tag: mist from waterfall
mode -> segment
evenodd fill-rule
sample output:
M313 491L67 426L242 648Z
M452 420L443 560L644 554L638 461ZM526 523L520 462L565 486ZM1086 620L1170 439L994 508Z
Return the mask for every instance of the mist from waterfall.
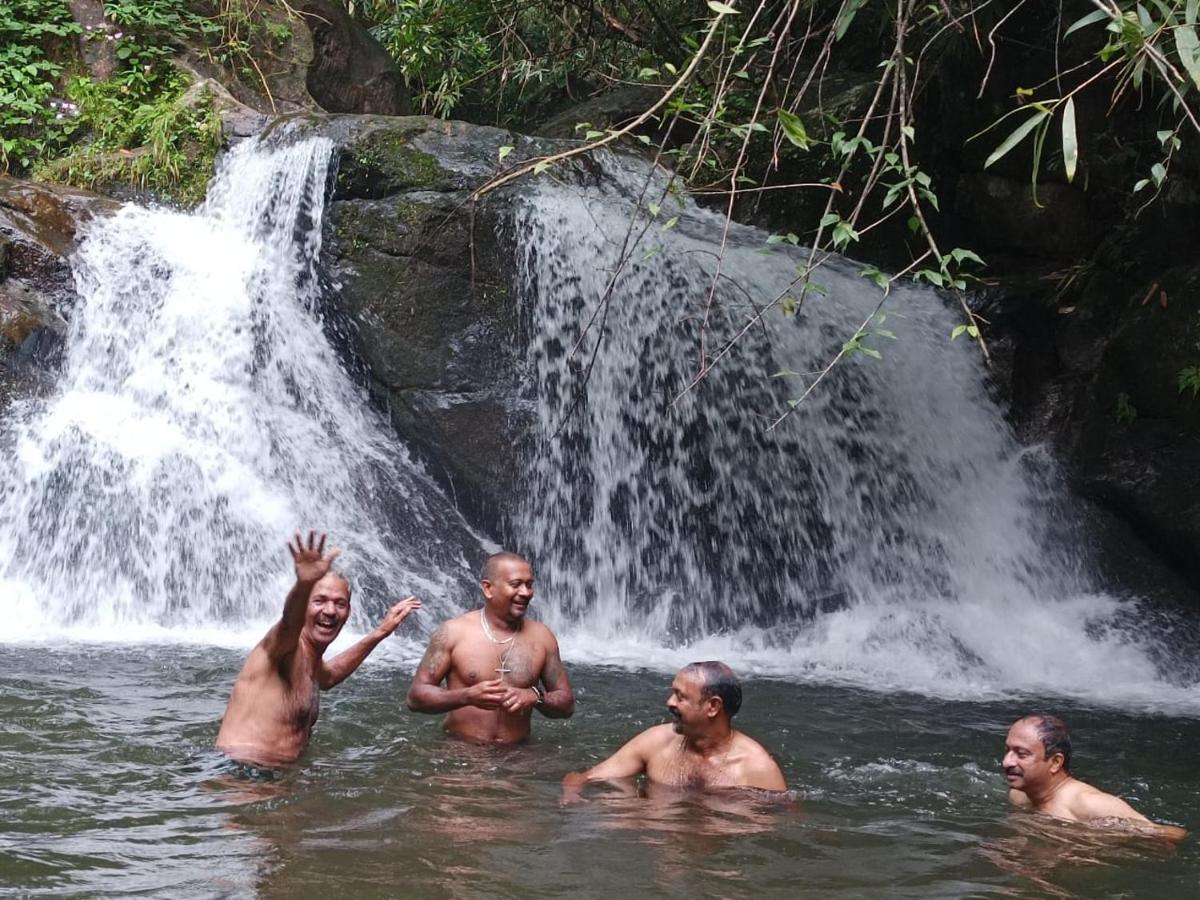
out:
M327 530L356 591L359 626L387 600L408 591L422 595L435 614L454 612L482 550L479 539L408 455L343 366L325 331L318 274L322 222L333 143L320 137L290 142L244 143L226 155L204 206L194 214L130 205L85 227L73 264L80 300L71 315L61 375L52 395L20 405L5 421L6 452L0 466L0 585L10 610L6 639L60 633L120 639L140 633L198 635L245 631L256 636L279 611L292 575L284 540L299 526Z
M1200 709L1200 688L1152 627L1140 627L1138 603L1108 594L1095 582L1086 537L1044 449L1019 447L988 392L977 347L949 338L962 313L933 291L896 285L873 319L883 294L852 261L836 259L816 271L815 286L793 318L772 309L689 391L703 345L710 357L770 299L789 294L808 253L757 230L733 225L720 258L720 276L710 298L724 218L673 198L644 166L609 157L603 187L544 184L517 207L521 287L531 323L530 365L538 415L537 448L525 489L524 543L539 554L542 601L576 655L600 662L668 667L699 658L722 657L747 672L963 697L1046 691L1122 703ZM869 318L862 343L880 355L853 353L773 431L767 428Z

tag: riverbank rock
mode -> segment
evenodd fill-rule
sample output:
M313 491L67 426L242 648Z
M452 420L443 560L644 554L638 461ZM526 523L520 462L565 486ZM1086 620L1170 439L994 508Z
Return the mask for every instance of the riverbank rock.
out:
M0 177L0 410L14 398L34 392L45 386L55 363L65 326L76 298L74 282L68 258L74 247L78 226L94 216L105 214L116 208L115 201L85 191Z

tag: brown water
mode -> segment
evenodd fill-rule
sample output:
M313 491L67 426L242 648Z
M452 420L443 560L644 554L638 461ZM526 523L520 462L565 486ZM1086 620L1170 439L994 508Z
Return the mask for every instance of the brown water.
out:
M0 648L0 891L8 895L224 897L789 897L1195 897L1200 879L1200 847L1194 839L1177 848L1012 813L997 763L1007 722L1031 707L1055 709L1075 727L1078 775L1123 796L1154 818L1200 827L1200 720L1122 713L1027 697L1007 703L970 703L774 681L748 681L740 725L775 752L799 798L791 804L590 787L582 804L562 805L559 778L604 756L633 733L662 719L668 673L575 668L579 710L570 722L537 721L533 745L497 752L445 739L436 717L416 717L402 707L409 672L388 659L370 664L327 698L317 733L304 762L276 783L254 784L230 779L209 747L243 651L191 646L26 645Z

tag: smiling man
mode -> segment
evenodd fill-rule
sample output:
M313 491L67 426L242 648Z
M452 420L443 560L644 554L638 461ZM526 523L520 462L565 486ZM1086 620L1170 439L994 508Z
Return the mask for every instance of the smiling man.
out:
M219 749L236 762L255 768L273 769L290 763L303 755L318 717L320 691L332 688L353 673L377 645L413 611L420 608L420 602L410 596L391 607L375 630L327 663L322 659L326 650L340 632L350 614L350 585L344 577L330 569L339 551L324 554L326 536L309 532L306 545L299 533L288 546L295 564L296 581L286 599L282 617L249 654L236 680L216 742Z
M407 697L408 708L421 713L446 713L445 730L458 737L482 743L513 744L529 739L533 709L550 718L567 718L574 712L574 697L554 634L544 624L525 618L533 596L534 576L529 562L519 555L503 551L487 558L481 578L484 606L450 620L437 629L417 670Z
M644 774L650 781L682 788L709 790L752 788L773 791L786 791L785 779L774 759L758 742L732 727L732 719L741 707L742 691L734 672L722 662L708 661L689 664L674 677L666 706L674 722L651 727L628 742L610 758L586 771L568 774L562 783L569 794L588 781L625 779Z
M1009 729L1002 765L1009 788L1009 799L1013 805L1061 819L1094 825L1124 827L1176 840L1182 839L1187 831L1178 827L1153 823L1123 800L1076 779L1070 773L1072 746L1069 733L1063 721L1051 715L1035 714L1018 719Z

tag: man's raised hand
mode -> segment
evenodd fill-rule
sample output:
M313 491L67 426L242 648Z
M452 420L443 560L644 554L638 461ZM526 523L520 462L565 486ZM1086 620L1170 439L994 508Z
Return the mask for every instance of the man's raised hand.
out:
M332 549L327 557L323 554L327 535L322 532L318 539L314 530L308 532L307 546L299 532L294 535L294 543L288 542L288 548L294 560L297 582L312 584L318 581L328 573L334 561L341 552L337 549Z
M410 596L393 605L387 612L380 623L379 630L386 636L392 634L401 623L413 612L421 608L421 602L414 596Z

